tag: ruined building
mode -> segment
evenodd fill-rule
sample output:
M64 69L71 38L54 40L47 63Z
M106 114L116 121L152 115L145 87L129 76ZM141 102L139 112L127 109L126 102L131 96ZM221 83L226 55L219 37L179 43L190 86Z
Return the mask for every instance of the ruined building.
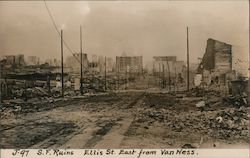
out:
M143 69L142 58L142 56L116 56L116 67L117 71L119 71L121 73L131 72L132 73L142 73Z
M71 69L72 73L80 73L80 68L81 54L79 53L75 53L71 56L67 57L65 62L65 66ZM82 57L83 71L87 69L89 64L88 65L88 61L87 54L84 54L83 52Z
M6 64L20 66L24 66L25 65L24 56L25 55L22 54L18 55L8 55L4 57L6 61Z
M168 70L168 66L170 70L172 72L174 72L174 63L176 62L177 58L176 56L154 56L153 59L153 72L156 73L162 72L164 66L164 71Z
M99 56L98 57L97 63L98 71L98 72L103 73L105 72L105 57L101 55Z
M163 72L162 71L164 65L164 71L168 71L168 67L172 76L173 75L177 73L178 74L183 72L183 68L185 64L184 65L184 61L177 61L177 57L175 56L154 56L153 59L153 73Z
M28 65L40 65L40 58L36 56L28 56L26 59L27 66Z
M105 56L102 56L92 55L92 59L90 63L89 61L89 68L91 71L92 72L98 73L103 75L105 72ZM112 72L115 68L115 63L111 57L106 57L106 72Z
M114 70L115 66L113 58L109 57L107 57L106 62L106 71L108 72L112 72Z
M225 43L212 39L208 39L207 42L206 51L198 68L198 73L203 74L204 78L204 79L207 83L214 82L221 82L225 83L226 81L227 76L232 72L232 45Z
M105 72L105 57L106 59L106 72L112 72L112 71L114 67L114 62L112 58L103 56L98 56L97 65L97 72L104 74L103 73Z

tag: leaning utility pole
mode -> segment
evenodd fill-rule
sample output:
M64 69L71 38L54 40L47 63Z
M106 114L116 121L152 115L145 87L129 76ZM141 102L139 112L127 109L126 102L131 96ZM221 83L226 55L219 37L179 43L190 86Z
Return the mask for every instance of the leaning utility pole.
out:
M64 87L63 82L64 84L63 80L64 76L63 65L63 30L61 30L61 77L62 91L62 97L64 97Z
M189 37L188 26L187 29L187 91L189 91Z
M105 58L105 92L107 90L106 81L106 55Z
M81 70L80 75L81 75L80 78L80 90L82 96L83 94L83 77L82 79L83 75L82 68L83 67L82 62L82 28L80 25L80 59L81 57L80 62L80 72Z

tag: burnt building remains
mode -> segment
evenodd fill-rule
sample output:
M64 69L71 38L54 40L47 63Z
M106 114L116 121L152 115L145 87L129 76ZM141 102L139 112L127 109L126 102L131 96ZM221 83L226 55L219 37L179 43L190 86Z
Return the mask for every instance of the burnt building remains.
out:
M142 73L143 71L143 69L142 56L116 56L116 67L117 71L121 72L119 73L124 73L128 72L133 73Z
M177 57L175 56L154 56L153 59L153 75L155 75L162 76L163 74L172 78L171 80L176 80L176 82L183 82L183 72L185 68L185 64L184 61L177 61Z
M80 73L80 71L81 63L80 65L81 59L81 53L75 53L71 56L67 57L65 62L65 66L70 68L73 74L74 73ZM82 54L82 58L83 70L85 70L85 72L88 68L89 64L87 56L88 55L84 53Z
M198 69L198 73L202 75L206 83L209 84L216 82L217 83L225 83L227 79L232 79L232 45L222 42L212 39L208 39L207 42L206 51L199 65Z
M19 66L24 66L25 64L24 55L22 54L18 55L10 55L4 56L4 60L3 61L6 65Z

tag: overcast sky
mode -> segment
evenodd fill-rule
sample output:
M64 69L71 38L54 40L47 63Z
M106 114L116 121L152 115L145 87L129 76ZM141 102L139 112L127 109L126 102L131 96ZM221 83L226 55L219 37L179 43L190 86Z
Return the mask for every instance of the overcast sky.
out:
M248 47L249 43L248 38L249 34L248 17L249 8L248 1L241 0L239 1L174 1L133 1L75 1L71 2L63 1L48 1L47 4L54 18L58 29L63 28L64 32L64 39L74 51L79 51L79 26L83 25L83 50L88 54L90 59L92 54L115 57L120 55L124 52L128 55L143 55L144 61L150 61L152 56L161 55L176 55L179 60L186 60L186 27L189 26L190 42L190 57L192 62L198 62L197 58L204 55L207 38L213 38L237 46L238 48L237 56L248 61ZM22 1L0 1L0 54L14 54L37 55L44 59L49 58L60 57L60 40L53 26L43 1L34 1L30 2ZM71 55L69 51L65 48L65 56Z

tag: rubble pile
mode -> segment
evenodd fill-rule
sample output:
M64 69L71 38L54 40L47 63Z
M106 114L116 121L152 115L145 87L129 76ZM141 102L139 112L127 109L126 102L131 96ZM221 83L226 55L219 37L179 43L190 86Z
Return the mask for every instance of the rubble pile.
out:
M30 98L37 97L41 97L48 96L48 94L46 90L40 87L35 87L33 88L28 88L27 90L27 94Z
M44 97L49 96L49 95L46 89L45 89L41 87L35 87L31 88L25 88L27 89L23 88L15 89L12 90L12 94L13 98L29 98L40 97Z
M148 126L152 125L156 122L160 123L167 128L175 132L195 133L203 135L207 135L214 138L219 139L227 140L234 139L239 139L248 140L249 130L250 130L249 123L250 115L247 114L247 108L243 107L238 108L229 108L219 111L208 111L204 112L198 111L191 111L188 113L183 113L185 112L178 113L174 110L164 109L156 109L154 108L145 110L138 112L139 114L134 121L138 126L142 126L147 129L149 128Z
M211 127L218 131L214 133L214 136L220 138L229 138L233 137L238 138L244 138L248 137L249 133L249 121L250 117L247 112L247 110L245 107L241 107L238 109L230 109L224 110L216 114L216 121L212 122L210 122L210 127Z
M52 88L50 92L49 92L47 88L39 87L33 87L31 88L27 88L13 89L11 93L12 93L10 100L11 99L23 99L27 101L27 100L34 99L34 98L42 100L44 98L49 98L51 97L56 98L61 97L61 88L56 87ZM76 96L80 95L80 91L76 91L69 89L65 89L64 91L64 95L65 97L70 96ZM86 94L87 89L84 89Z
M238 107L243 106L249 105L248 104L247 97L248 97L246 93L241 94L243 95L237 95L233 96L231 95L225 98L225 101L228 103Z

